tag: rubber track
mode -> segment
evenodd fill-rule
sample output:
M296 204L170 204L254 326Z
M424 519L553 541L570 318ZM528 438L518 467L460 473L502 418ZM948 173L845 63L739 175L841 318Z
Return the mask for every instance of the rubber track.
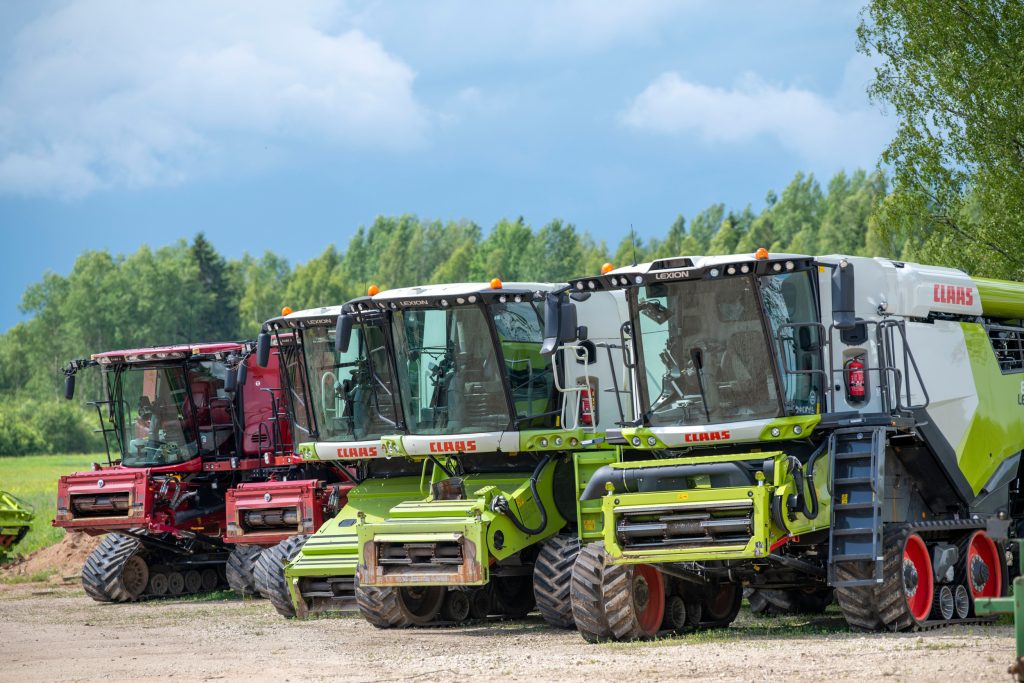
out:
M81 576L84 590L94 600L100 602L129 602L132 598L125 588L121 579L125 561L141 549L140 541L132 537L115 533L111 533L106 535L99 545L88 557L82 569Z
M273 547L265 549L259 554L254 571L255 584L261 595L269 600L279 614L287 618L295 618L295 612L284 571L284 565L291 561L298 553L309 536L303 535L297 535L286 539Z
M571 629L575 627L570 596L573 567L580 550L580 541L575 535L559 534L545 541L535 562L533 584L536 606L547 623L558 628Z
M607 640L633 640L643 637L638 621L632 598L633 565L612 565L602 542L585 545L581 550L574 566L571 585L572 611L579 632L589 642L599 642Z
M254 572L256 564L262 551L262 547L251 545L238 545L229 554L225 568L225 573L228 584L231 589L245 597L254 597L260 595L254 579Z
M364 618L374 626L381 629L396 628L407 628L412 625L412 621L402 608L399 598L399 589L391 587L361 587L356 579L355 588L355 594L357 605Z
M941 521L886 525L884 532L883 581L882 585L874 585L836 588L836 597L843 615L851 626L864 630L919 631L930 630L950 625L993 621L996 617L984 618L916 621L909 611L902 583L902 549L908 536L916 532L926 538L939 535L948 541L948 533L962 531L967 532L983 528L981 523L973 521L945 520ZM853 566L837 566L837 576L841 579L869 579L873 577L873 562L860 562Z

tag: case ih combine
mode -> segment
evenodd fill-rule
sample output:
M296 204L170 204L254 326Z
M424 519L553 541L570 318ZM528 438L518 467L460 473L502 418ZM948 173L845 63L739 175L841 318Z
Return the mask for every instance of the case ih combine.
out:
M585 441L600 432L617 411L600 403L619 400L611 358L620 358L621 296L595 292L582 319L589 336L571 349L559 348L561 338L578 339L577 319L562 286L494 282L488 284L442 285L391 290L347 305L338 322L338 348L346 349L350 314L375 312L393 343L396 382L386 384L397 418L377 457L365 457L366 477L350 494L348 508L309 539L285 572L297 612L302 615L347 591L356 574L355 597L362 614L380 628L460 621L495 614L522 616L537 606L548 622L571 627L568 594L569 576L579 543L581 524L578 478L615 459L615 450L586 450ZM373 469L400 467L404 477L382 476ZM545 333L545 310L566 310L564 317L548 315L552 322ZM596 503L589 515L600 514Z
M582 492L582 500L602 506L601 539L587 544L577 558L572 579L572 613L586 640L652 637L664 623L726 625L736 617L743 584L784 594L790 602L821 600L833 589L847 623L859 629L907 630L975 620L974 600L1002 595L1007 587L1007 535L1021 535L1020 453L1024 443L1024 285L972 278L956 270L868 258L773 255L761 250L755 255L668 258L574 281L576 291L624 291L630 312L624 338L630 352L632 403L638 418L610 435L621 445L622 461L598 469Z
M108 465L60 478L55 526L92 534L109 534L89 557L82 571L83 587L97 601L122 601L211 590L226 582L239 591L252 593L252 564L259 547L225 545L223 537L231 526L225 512L225 496L241 482L285 475L290 469L290 430L281 400L278 351L263 369L248 361L252 346L240 343L216 343L160 347L99 353L86 360L72 361L66 368L68 400L73 397L76 373L87 366L101 367L106 399L94 402L108 450ZM241 528L248 529L255 525L242 521Z

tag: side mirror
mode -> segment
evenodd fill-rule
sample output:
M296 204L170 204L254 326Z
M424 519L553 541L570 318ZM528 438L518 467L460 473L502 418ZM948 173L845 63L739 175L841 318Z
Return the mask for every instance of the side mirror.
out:
M76 378L75 374L68 374L65 378L65 390L64 395L66 400L72 400L75 392Z
M544 339L540 353L543 355L552 355L559 344L560 332L561 325L560 320L561 308L559 300L560 297L550 293L545 299L544 318Z
M235 375L235 379L236 387L242 386L246 383L247 375L247 363L244 359L238 366Z
M260 367L268 367L271 345L271 337L269 332L261 332L257 338L257 345L256 349L257 363Z
M234 393L237 389L237 368L229 368L224 381L224 391L227 393ZM238 367L242 365L240 363Z
M853 265L843 258L832 272L832 298L833 320L837 330L852 330L857 323L855 315L855 286Z
M342 354L347 352L350 344L353 322L351 315L347 313L340 313L337 319L335 334L335 349L338 353Z
M577 340L578 327L577 322L577 310L574 302L567 298L560 304L559 337L562 343L567 343Z

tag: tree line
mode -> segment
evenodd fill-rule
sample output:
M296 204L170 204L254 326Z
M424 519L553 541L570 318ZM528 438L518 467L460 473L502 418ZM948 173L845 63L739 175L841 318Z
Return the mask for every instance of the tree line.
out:
M50 272L24 292L20 309L29 317L0 336L0 455L96 449L102 445L91 432L97 417L79 407L83 401L101 397L98 373L82 373L74 406L61 400L63 364L99 351L163 344L253 338L264 320L279 314L283 306L300 309L341 303L364 293L371 283L383 288L499 278L508 281L558 281L599 271L603 263L624 264L683 254L718 254L755 251L758 247L802 253L843 253L901 257L911 248L905 239L884 233L871 217L886 195L885 177L860 170L833 176L824 188L813 175L800 173L779 193L769 191L760 210L713 204L688 220L680 215L663 234L645 236L631 230L612 246L570 223L557 219L535 228L521 217L500 220L487 231L471 220L433 221L410 215L377 218L370 226L360 226L342 250L331 244L310 260L293 265L273 251L226 259L203 234L156 249L144 245L130 255L98 250L81 253L67 276Z

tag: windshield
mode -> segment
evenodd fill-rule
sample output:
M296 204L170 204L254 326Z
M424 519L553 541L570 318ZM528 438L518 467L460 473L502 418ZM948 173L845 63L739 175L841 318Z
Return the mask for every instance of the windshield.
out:
M641 356L643 361L643 379L648 399L647 420L651 426L698 425L778 417L781 409L776 381L772 370L770 348L762 325L760 305L752 276L647 285L638 296Z
M324 441L356 441L376 439L385 434L394 432L397 424L394 397L394 383L389 362L384 327L364 324L354 327L348 350L340 355L335 348L335 328L313 327L303 331L303 347L308 381L309 399L318 433L318 439Z
M140 467L172 465L192 459L202 451L209 453L230 452L233 446L232 403L224 388L227 367L220 361L205 361L184 366L118 368L107 374L108 387L112 398L113 416L121 447L123 465L130 467Z
M437 433L451 434L500 431L509 427L510 419L502 378L503 369L499 367L487 319L481 306L397 311L393 318L395 350L403 409L412 434Z
M530 302L496 303L489 307L502 351L507 379L520 428L545 428L555 426L557 401L551 357L540 354L543 338L543 314L537 303Z

